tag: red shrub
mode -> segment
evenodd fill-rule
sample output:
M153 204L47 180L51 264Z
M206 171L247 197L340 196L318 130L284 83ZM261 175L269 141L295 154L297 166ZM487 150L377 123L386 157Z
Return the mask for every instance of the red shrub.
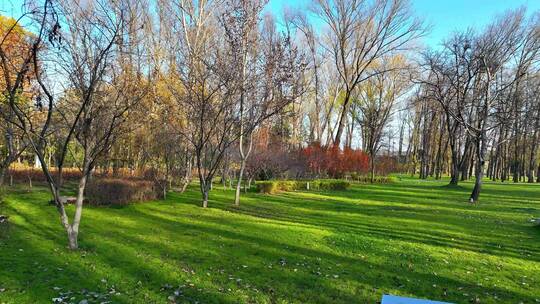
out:
M377 175L387 176L390 173L399 172L403 172L404 169L402 167L399 163L398 159L394 156L379 156L375 158L375 170Z
M343 151L336 146L328 147L322 146L318 143L314 143L300 150L299 154L302 161L305 166L307 172L315 176L328 175L335 178L343 177L347 173L351 173L353 172L362 174L367 172L369 167L369 156L361 150L357 150L346 148Z

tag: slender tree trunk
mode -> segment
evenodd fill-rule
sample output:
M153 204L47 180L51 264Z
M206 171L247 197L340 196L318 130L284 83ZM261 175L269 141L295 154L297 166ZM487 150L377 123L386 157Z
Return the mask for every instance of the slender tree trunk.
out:
M454 151L454 147L450 148L453 150L451 154L452 161L451 162L451 179L449 183L451 185L457 186L459 181L459 167L458 152Z
M4 184L5 176L7 170L2 166L0 166L0 186L2 186Z
M73 250L78 249L78 240L79 228L82 214L84 199L84 194L89 173L88 170L85 170L79 182L78 190L75 205L75 212L73 221L71 225L70 229L67 230L69 243L69 248Z
M238 180L235 195L235 205L239 207L240 201L240 194L242 181L245 169L247 158L248 158L250 154L252 149L253 135L253 129L250 133L250 137L247 151L244 152L243 145L243 136L240 137L240 143L241 165L238 177Z
M528 178L528 183L533 183L535 179L534 178L534 172L536 165L537 157L538 159L537 153L538 141L540 140L540 136L538 136L539 131L540 127L540 106L539 104L539 109L537 113L537 116L534 127L534 133L532 137L532 144L530 148L531 150L529 158L529 164L527 176ZM0 184L1 186L1 181Z
M238 176L238 179L236 187L235 196L235 206L239 206L240 202L240 196L242 181L243 176L245 167L246 159L242 157L240 169Z
M188 158L186 164L186 172L184 176L181 191L181 193L184 193L186 190L191 181L192 175L192 159L190 158Z
M487 133L486 126L488 118L488 114L489 106L491 98L489 89L489 85L486 85L486 90L484 102L483 106L479 113L478 132L480 132L476 134L476 157L477 155L476 164L476 168L475 185L471 194L470 198L470 202L474 203L478 202L479 197L482 185L487 147ZM491 76L489 72L487 74L487 83L490 83Z
M342 110L338 121L338 124L334 141L334 145L338 146L339 148L341 141L342 135L344 130L345 124L347 117L348 112L349 114L349 105L351 97L351 93L350 91L346 91L345 96L343 102Z
M208 203L210 187L207 183L201 183L202 201L202 206L203 208L207 208L208 207Z
M373 152L370 152L370 182L373 183L374 183L375 169L375 164L374 159L375 157Z
M475 184L472 192L470 198L470 202L473 203L478 202L479 197L482 185L485 163L484 156L485 158L485 151L486 149L483 136L477 140L479 141L477 148L477 157L475 179Z

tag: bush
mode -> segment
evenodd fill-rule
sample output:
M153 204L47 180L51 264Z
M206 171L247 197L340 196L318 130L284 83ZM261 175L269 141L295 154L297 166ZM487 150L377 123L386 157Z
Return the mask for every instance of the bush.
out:
M316 142L314 142L299 151L300 160L304 167L304 171L312 176L329 176L335 178L342 178L348 172L367 172L369 167L369 158L367 154L361 150L355 150L348 148L342 150L335 146L323 146Z
M272 194L278 191L278 181L261 181L256 183L257 189L260 193Z
M284 180L280 181L274 180L272 181L263 181L257 182L257 188L260 193L272 194L277 192L282 191L288 192L298 190L329 190L336 191L349 189L350 183L346 181L342 180L324 180L302 181L296 181ZM309 184L309 189L308 188L308 182Z
M373 183L380 184L386 184L395 182L395 178L394 177L386 176L375 176L373 179ZM371 183L371 179L370 176L356 176L356 178L351 175L351 178L356 181L362 183Z
M346 181L342 180L317 180L313 183L318 185L317 186L320 191L321 190L328 190L337 191L346 190L350 187L350 183Z
M118 168L112 171L106 169L96 170L92 173L95 177L104 179L107 178L115 179L144 180L153 180L156 173L153 169L144 169L132 171L126 168ZM45 182L47 181L42 169L24 166L14 166L6 172L5 178L5 182L9 183L11 177L14 183L26 183L30 180L33 182ZM62 178L64 182L69 181L78 181L82 176L81 170L77 168L64 168L62 172ZM58 176L58 172L56 168L50 168L50 172L54 180L56 180Z
M95 179L88 184L86 190L86 198L89 204L96 205L123 205L135 202L140 202L154 200L162 197L162 192L152 181L138 180L116 179L108 179Z
M9 169L5 177L5 181L9 183L10 177L11 177L15 183L24 183L29 182L30 179L33 182L46 182L46 178L42 170L38 168L24 167L18 167ZM64 168L62 175L64 181L74 181L79 180L82 176L81 170L74 168ZM50 171L53 178L56 179L58 174L56 169L51 169Z
M294 181L280 181L279 180L278 185L279 190L287 192L298 190L297 185L298 184Z

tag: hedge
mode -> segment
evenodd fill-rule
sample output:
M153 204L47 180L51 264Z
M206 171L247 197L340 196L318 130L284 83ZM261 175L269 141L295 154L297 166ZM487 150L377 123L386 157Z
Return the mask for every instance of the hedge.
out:
M135 202L140 202L154 200L161 198L162 192L153 182L142 180L115 179L106 178L92 180L87 186L85 196L89 204L96 205L123 205Z
M282 191L288 192L298 190L345 190L350 187L350 183L346 181L342 180L322 180L302 181L280 180L273 180L269 181L260 181L256 183L257 187L257 190L261 193L271 194Z
M390 176L374 176L373 181L373 183L382 184L386 184L395 182L395 178ZM363 183L371 183L371 179L370 176L362 175L351 174L351 179L356 182Z

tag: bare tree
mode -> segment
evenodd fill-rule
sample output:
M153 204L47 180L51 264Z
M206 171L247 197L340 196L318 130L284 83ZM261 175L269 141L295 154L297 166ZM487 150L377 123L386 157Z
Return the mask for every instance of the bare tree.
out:
M235 77L232 82L226 84L230 91L236 91L239 112L238 117L238 142L240 158L240 167L235 196L235 205L239 205L241 188L247 159L251 152L253 144L253 134L259 125L266 120L282 111L285 107L293 102L302 92L302 84L304 67L303 58L292 43L290 37L276 32L273 19L267 17L263 26L261 15L264 2L257 2L240 0L229 2L220 22L226 33L226 48L230 57Z
M461 115L461 120L465 125L467 130L472 137L475 145L476 166L475 171L475 185L470 197L470 202L477 202L479 197L483 179L488 145L488 133L494 128L489 120L494 104L498 101L500 96L510 85L523 76L522 71L518 71L512 78L505 82L502 81L501 71L518 50L522 41L524 10L518 10L509 12L499 18L485 30L485 31L478 39L476 47L476 57L479 61L481 66L475 93L477 97L472 99L476 113L474 123L466 123Z
M173 75L181 82L181 87L169 86L176 100L184 110L181 119L186 120L185 128L180 131L193 148L202 198L202 206L206 209L213 178L220 166L221 161L227 148L233 144L236 138L235 131L236 124L234 91L229 91L225 84L234 80L230 68L224 60L226 56L222 52L223 38L218 31L217 12L222 9L216 1L185 1L181 0L172 4L162 17L174 30L175 35L179 38L177 44L168 49L174 59L174 66ZM177 18L171 18L166 15L172 13Z
M359 112L354 117L362 128L363 149L370 155L370 176L371 182L373 182L375 173L375 157L381 146L385 130L393 115L395 103L407 90L407 85L409 82L409 76L405 73L407 64L402 56L385 59L386 64L380 68L387 71L378 73L365 82L358 88L355 103Z
M46 96L47 106L47 118L36 125L30 115L20 109L15 103L11 103L11 107L16 114L19 128L25 133L40 162L61 219L62 224L67 233L70 249L77 249L79 228L81 220L86 183L98 159L106 153L120 130L119 126L125 119L125 115L131 104L137 100L134 90L139 90L139 86L130 81L129 73L125 73L123 69L112 69L120 49L119 44L123 43L124 28L129 21L127 13L128 7L125 1L111 3L105 1L84 2L60 2L55 8L62 16L62 26L59 22L53 24L48 49L58 68L57 72L65 76L67 87L62 100L56 101L46 82L50 81L39 67L38 60L47 60L43 53L38 57L37 49L33 54L34 67L41 92ZM74 139L84 151L80 165L82 176L79 182L74 216L71 223L65 209L66 200L61 197L63 163L68 152L68 147ZM61 140L61 148L58 163L58 177L54 178L45 159L47 144L47 135L54 120L61 126L57 131L63 130L65 134Z
M411 47L414 40L422 36L425 32L422 22L412 15L409 2L405 0L379 0L375 1L359 0L316 0L313 9L314 14L324 22L328 27L329 32L325 38L325 48L330 54L340 77L344 92L344 97L339 115L337 128L333 144L339 146L352 99L357 86L366 80L376 75L387 72L383 69L374 69L384 57L388 57L397 52L403 52Z
M439 52L428 52L424 54L424 61L423 65L426 69L424 71L424 79L419 81L423 86L425 96L437 101L440 105L444 116L444 125L446 126L452 161L450 173L451 176L450 185L457 185L459 180L459 170L461 162L460 147L457 141L461 134L462 126L461 121L455 114L464 112L467 103L471 96L475 79L480 70L480 66L474 57L475 55L472 45L474 38L474 34L470 31L466 32L456 34L443 44L443 50Z

